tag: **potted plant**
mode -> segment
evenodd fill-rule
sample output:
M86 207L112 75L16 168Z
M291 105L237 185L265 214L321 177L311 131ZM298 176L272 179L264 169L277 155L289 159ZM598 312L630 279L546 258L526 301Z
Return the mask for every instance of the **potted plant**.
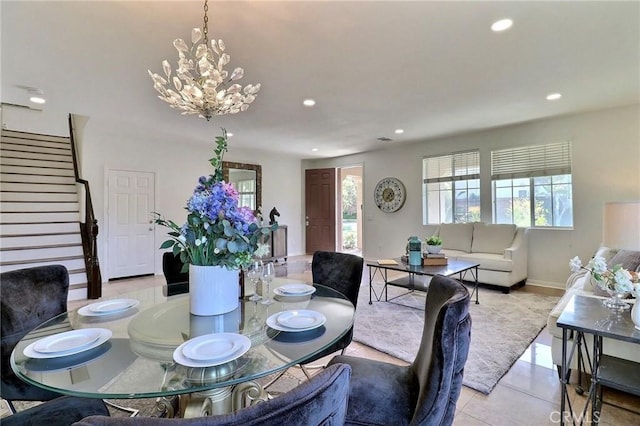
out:
M442 247L443 243L442 239L437 236L434 235L426 239L426 241L427 249L428 253L435 254L439 253Z
M189 269L190 295L190 311L196 315L215 315L232 311L238 306L239 290L239 271L250 264L253 257L261 257L269 252L269 246L262 242L278 227L277 223L267 226L262 226L262 218L248 207L238 206L239 195L233 185L222 180L222 157L227 148L226 132L223 128L223 136L215 138L217 146L210 162L215 169L214 174L200 177L192 195L187 202L186 208L188 214L186 223L181 226L157 213L155 223L170 228L168 234L170 238L161 245L161 249L171 249Z

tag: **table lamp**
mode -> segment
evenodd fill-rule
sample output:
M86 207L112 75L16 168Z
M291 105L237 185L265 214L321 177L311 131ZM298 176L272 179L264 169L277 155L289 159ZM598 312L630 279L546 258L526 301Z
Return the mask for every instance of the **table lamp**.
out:
M603 222L602 245L607 247L620 249L633 250L640 250L640 200L633 202L613 202L605 203L603 211Z

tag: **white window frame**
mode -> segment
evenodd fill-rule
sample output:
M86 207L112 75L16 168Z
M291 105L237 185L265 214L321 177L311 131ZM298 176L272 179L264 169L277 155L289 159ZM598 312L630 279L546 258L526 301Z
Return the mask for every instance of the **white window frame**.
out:
M477 205L480 209L480 150L470 150L472 151L457 152L443 155L423 157L423 221L424 225L468 221L470 214L469 209L470 189L478 196ZM456 205L460 197L456 197L456 190L460 190L459 186L464 186L467 194L464 207ZM460 208L464 210L463 219L456 213ZM446 206L446 202L443 198L450 198L450 206ZM436 202L430 195L438 193ZM480 219L480 211L478 210L475 220ZM435 215L437 219L429 221ZM432 189L436 185L440 186L436 189ZM437 208L437 214L433 212Z
M238 180L236 184L239 197L239 206L247 206L254 210L256 209L255 202L255 179Z
M497 150L491 151L492 207L493 223L514 223L515 209L513 205L514 198L523 198L513 196L514 188L527 188L528 192L529 214L529 225L520 223L519 225L540 228L571 228L573 224L572 165L572 144L570 140L561 142ZM537 209L536 187L541 185L537 182L540 178L550 178L551 182L543 186L550 186L550 209L551 222L547 225L536 224L539 215ZM568 197L571 208L570 224L559 224L560 212L556 212L559 202L554 193L559 187L568 185ZM497 197L498 188L508 188L511 187L511 222L501 221L498 214L499 203ZM510 184L498 186L500 182L505 182L511 180ZM553 182L562 179L569 182ZM519 181L520 185L514 185L514 181Z

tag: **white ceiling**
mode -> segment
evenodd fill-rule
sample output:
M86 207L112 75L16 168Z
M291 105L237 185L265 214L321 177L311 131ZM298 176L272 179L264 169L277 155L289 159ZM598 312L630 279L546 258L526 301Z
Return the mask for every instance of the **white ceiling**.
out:
M209 5L209 32L214 37L223 39L232 58L228 68L243 67L246 75L239 83L262 83L262 90L248 111L232 116L214 117L210 123L195 116L183 116L158 99L146 69L161 73L161 61L166 58L174 65L178 56L171 42L179 37L189 40L192 27L202 26L202 1L102 1L2 1L0 10L2 26L2 102L28 105L28 94L16 85L42 88L48 101L43 108L113 121L120 129L131 129L132 134L159 132L210 144L223 126L235 134L230 146L263 148L307 158L331 157L553 116L635 103L640 100L640 1L615 2L453 1L358 1L214 2ZM503 33L492 33L489 28L494 19L512 17L515 26ZM562 92L563 98L552 103L544 98L551 92ZM302 100L310 96L318 102L314 108L302 107ZM378 142L379 137L393 138L393 142ZM406 130L401 136L393 133L398 127Z

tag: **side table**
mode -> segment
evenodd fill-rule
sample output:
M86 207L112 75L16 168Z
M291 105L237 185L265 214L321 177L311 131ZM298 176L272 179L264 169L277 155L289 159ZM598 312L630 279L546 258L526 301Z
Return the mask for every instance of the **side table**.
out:
M570 300L557 321L557 325L562 328L563 333L562 354L562 372L561 413L560 420L561 424L582 424L591 422L598 425L602 404L602 386L604 386L640 396L640 364L627 360L603 354L603 337L640 344L640 330L636 329L631 319L629 311L619 312L614 312L604 306L601 299L579 295L575 295ZM567 385L569 380L568 373L568 366L571 360L567 358L568 348L567 342L571 331L576 334L570 353L570 357L576 353L576 346L585 341L584 334L589 334L593 336L593 345L591 357L586 357L591 363L592 378L586 404L581 413L575 413L568 397ZM586 417L591 405L590 418Z

